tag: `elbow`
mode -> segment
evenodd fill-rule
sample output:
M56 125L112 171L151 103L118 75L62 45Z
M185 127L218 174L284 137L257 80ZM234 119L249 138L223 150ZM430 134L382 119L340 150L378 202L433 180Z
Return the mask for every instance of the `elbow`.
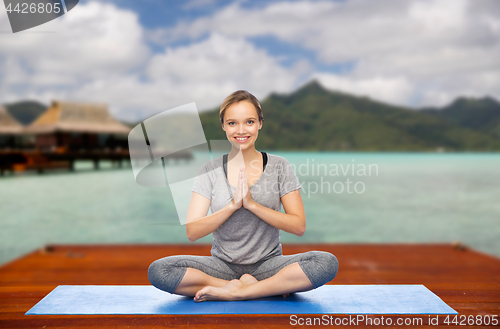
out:
M297 230L296 235L302 237L304 235L306 228L306 223L305 218L301 218L300 221L300 223Z
M190 243L191 242L195 242L198 238L194 236L193 231L192 233L192 229L191 231L187 225L186 226L186 235Z

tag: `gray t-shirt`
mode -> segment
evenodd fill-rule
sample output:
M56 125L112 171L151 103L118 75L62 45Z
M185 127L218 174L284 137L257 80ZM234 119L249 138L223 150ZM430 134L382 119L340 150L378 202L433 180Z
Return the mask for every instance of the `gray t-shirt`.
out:
M237 210L221 225L213 233L213 242L211 251L212 255L234 264L251 264L282 254L282 247L280 241L280 230L268 224L250 211L242 207ZM268 154L268 161L263 173L255 183L249 187L253 200L262 205L277 211L281 211L281 197L290 192L302 187L289 162L284 157ZM223 158L222 156L204 164L195 180L192 191L211 199L211 210L213 214L224 207L232 201L236 188L228 182L223 169Z

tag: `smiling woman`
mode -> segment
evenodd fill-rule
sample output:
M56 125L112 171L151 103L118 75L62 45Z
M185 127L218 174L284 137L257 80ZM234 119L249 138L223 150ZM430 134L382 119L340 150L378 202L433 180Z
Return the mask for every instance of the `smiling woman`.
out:
M315 251L292 255L283 255L280 240L280 230L300 236L304 234L306 223L305 212L299 190L301 186L289 162L283 157L255 150L255 143L264 120L261 107L257 99L247 91L239 90L228 96L221 105L220 122L232 147L230 153L204 164L195 180L187 218L186 233L191 243L213 232L212 256L196 256L182 255L166 257L155 261L149 267L148 274L150 282L156 287L167 292L193 297L198 302L209 300L243 300L276 295L286 296L291 293L314 289L332 280L337 274L338 262L335 256L327 252ZM210 206L213 214L207 216ZM280 212L282 204L286 213Z

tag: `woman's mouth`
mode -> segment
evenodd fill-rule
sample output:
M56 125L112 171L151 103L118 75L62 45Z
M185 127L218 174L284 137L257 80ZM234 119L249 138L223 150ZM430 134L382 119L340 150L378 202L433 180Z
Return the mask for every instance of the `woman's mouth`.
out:
M235 137L235 138L238 143L242 143L241 144L246 142L249 138L249 136L244 136L246 137Z

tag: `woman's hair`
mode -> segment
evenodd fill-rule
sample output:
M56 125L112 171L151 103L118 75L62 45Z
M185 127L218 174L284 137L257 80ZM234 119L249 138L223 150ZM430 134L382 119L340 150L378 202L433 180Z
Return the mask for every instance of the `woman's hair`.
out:
M221 106L219 115L220 119L220 123L223 124L224 122L224 115L227 108L231 105L245 100L250 102L253 104L257 111L259 122L262 122L264 119L262 109L260 104L256 97L250 93L244 90L238 90L226 97Z

